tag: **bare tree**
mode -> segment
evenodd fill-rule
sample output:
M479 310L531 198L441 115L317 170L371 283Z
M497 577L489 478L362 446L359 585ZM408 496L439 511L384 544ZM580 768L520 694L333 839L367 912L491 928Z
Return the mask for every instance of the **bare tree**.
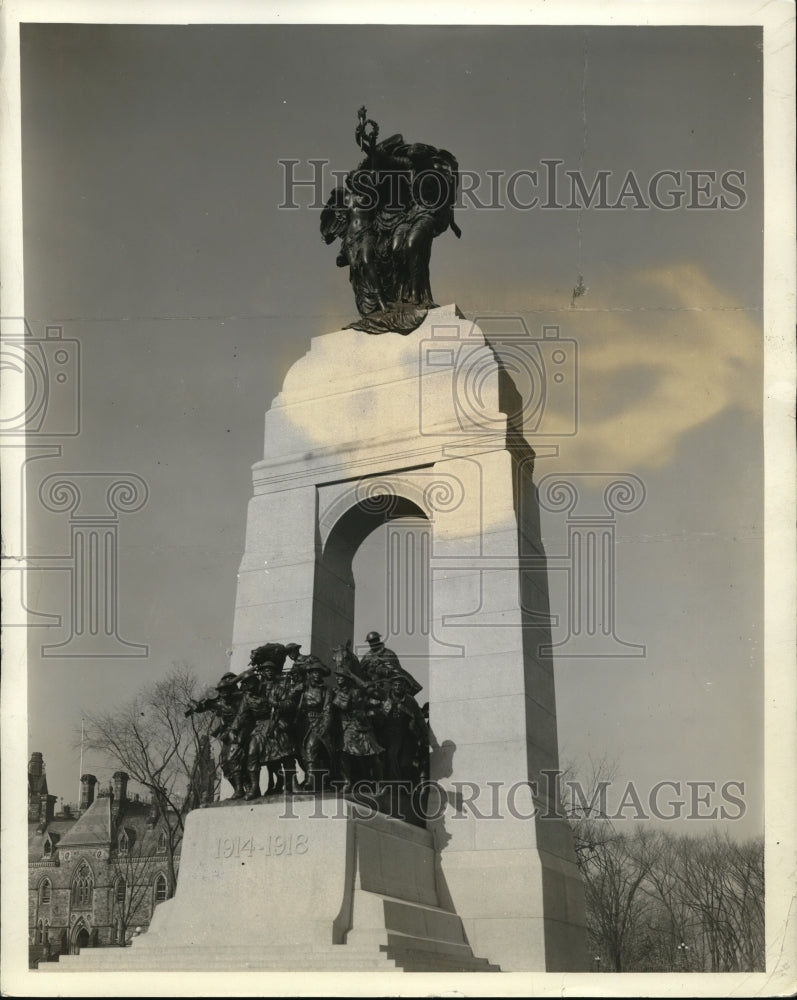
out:
M649 900L644 890L644 885L655 859L657 837L649 831L639 828L632 835L616 834L598 845L582 865L586 883L586 898L589 929L598 951L607 955L611 969L618 972L631 970L644 956L644 937L639 930L645 926L650 914Z
M573 831L575 849L580 862L586 862L597 849L615 838L618 834L608 812L608 790L616 778L618 765L604 756L597 759L590 757L585 765L579 767L570 761L560 772L559 787L562 809Z
M148 854L143 854L138 847L128 852L115 851L112 855L114 914L118 937L117 943L123 946L126 942L128 929L132 926L149 921L151 915L146 901L152 890L152 857Z
M185 716L186 711L197 694L197 680L191 668L184 665L175 665L163 679L144 689L127 703L111 711L85 714L85 747L107 758L150 792L156 821L166 833L166 850L171 886L176 884L175 853L183 834L184 816L193 803L190 794L196 761L213 721L210 714Z
M707 971L764 971L764 853L762 839L740 843L716 830L701 837L669 837L672 845L670 875L673 886L673 896L681 906L690 912L699 929L693 948L700 958L701 967Z
M764 970L764 852L762 839L740 842L718 830L697 837L637 827L630 833L620 833L612 820L606 794L616 774L616 767L603 758L580 769L568 766L561 779L563 809L572 826L578 862L584 878L590 946L613 971L755 971Z

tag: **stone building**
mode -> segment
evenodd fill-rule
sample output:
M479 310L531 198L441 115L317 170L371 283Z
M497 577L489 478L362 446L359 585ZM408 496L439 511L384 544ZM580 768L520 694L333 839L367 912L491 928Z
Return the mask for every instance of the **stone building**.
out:
M29 965L77 952L82 948L126 944L135 933L147 928L156 905L174 893L169 861L168 827L151 803L127 795L128 775L122 771L114 772L110 788L95 795L97 780L93 774L82 775L79 807L64 806L60 812L55 813L56 796L49 793L42 753L33 752L28 767ZM175 871L179 861L179 841L175 850Z

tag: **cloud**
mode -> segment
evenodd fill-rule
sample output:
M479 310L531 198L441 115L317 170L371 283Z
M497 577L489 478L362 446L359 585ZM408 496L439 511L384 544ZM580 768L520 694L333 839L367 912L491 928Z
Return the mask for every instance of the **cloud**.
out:
M547 386L545 417L534 434L528 397L540 389L516 377L519 391L525 395L526 433L532 444L558 443L563 464L579 471L641 471L661 468L676 460L680 444L688 433L732 410L759 417L762 397L763 335L758 310L741 308L698 267L682 264L623 275L622 287L593 290L578 300L578 308L530 310L524 317L530 332L528 356L535 358L542 325L558 324L562 340L575 339L578 353L577 432L573 436L548 437L545 428L572 426L572 396L555 389L550 366L545 366ZM317 449L338 449L338 462L348 450L354 459L364 439L395 437L395 452L406 452L418 426L418 389L405 378L418 344L397 335L370 336L352 330L313 339L312 350L289 371L277 413L268 419L274 433L269 444L277 451L265 457L315 455ZM545 292L526 286L517 297L529 302L545 302ZM489 334L493 317L510 315L493 310L478 317L481 327ZM499 355L507 357L505 334L494 333ZM526 350L524 337L511 350Z
M579 353L578 428L575 437L562 440L561 453L567 464L582 471L655 469L675 461L683 436L730 410L744 411L755 418L760 414L762 399L763 336L759 311L738 307L697 267L682 265L629 274L625 277L623 301L636 303L615 308L611 294L591 294L580 300L583 306L556 315L562 336L576 339Z

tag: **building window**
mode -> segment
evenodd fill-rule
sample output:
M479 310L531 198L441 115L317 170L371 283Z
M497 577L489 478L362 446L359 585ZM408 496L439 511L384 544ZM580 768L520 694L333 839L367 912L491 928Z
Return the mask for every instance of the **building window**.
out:
M167 845L167 837L165 832L161 831L158 838L157 847L157 851L161 854L166 853Z
M49 879L44 879L40 887L40 904L51 903L51 883Z
M84 864L79 869L73 885L73 906L77 908L91 908L93 900L93 879L90 868Z
M52 844L49 838L45 840L44 846L43 855L46 858L50 857L52 853Z
M119 878L115 887L115 899L118 904L124 904L126 897L126 882L124 878Z
M154 889L154 896L156 904L166 900L168 893L168 887L166 878L163 874L159 874L155 880Z
M126 832L124 830L119 838L119 855L127 855L129 850L129 838Z

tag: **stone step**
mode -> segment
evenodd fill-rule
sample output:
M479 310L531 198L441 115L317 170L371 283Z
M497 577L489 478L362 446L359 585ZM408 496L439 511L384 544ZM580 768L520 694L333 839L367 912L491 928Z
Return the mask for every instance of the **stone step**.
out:
M463 971L500 971L499 967L474 956L465 934L461 919L458 915L435 905L396 898L360 890L354 907L366 905L372 911L375 904L381 907L384 931L376 936L380 948L404 966L406 971L433 971L440 968Z
M162 949L118 948L87 949L80 955L65 955L55 962L41 964L41 971L49 972L64 971L84 972L89 971L123 972L128 971L197 971L289 971L300 966L303 971L498 972L499 968L482 959L473 958L466 945L458 951L445 952L434 949L434 942L391 933L388 945L378 951L341 945L299 953L293 948L267 948L260 950L244 946L224 948L215 954L184 947L170 947Z
M501 971L499 966L490 963L485 959L475 958L468 948L460 954L446 953L431 950L426 947L427 942L413 942L408 938L406 942L392 943L386 947L386 954L405 972L478 972L493 973Z
M447 956L468 961L475 961L470 945L465 942L453 942L445 940L439 940L424 936L396 933L388 928L386 948L390 951L396 950L400 951L409 950L432 954Z
M458 915L434 905L400 899L379 894L379 899L383 901L385 925L388 932L418 936L419 924L427 930L422 936L438 941L467 946L461 919Z
M360 954L336 956L310 953L305 955L294 950L287 950L281 955L260 955L249 953L247 958L225 954L213 955L187 948L182 955L165 955L155 952L134 954L127 949L112 950L125 953L101 958L99 954L107 949L94 949L91 954L61 957L60 961L42 964L42 971L55 972L59 971L84 972L96 971L109 972L144 971L275 971L283 972L295 970L308 971L397 971L396 963L387 955L370 953L367 957Z

